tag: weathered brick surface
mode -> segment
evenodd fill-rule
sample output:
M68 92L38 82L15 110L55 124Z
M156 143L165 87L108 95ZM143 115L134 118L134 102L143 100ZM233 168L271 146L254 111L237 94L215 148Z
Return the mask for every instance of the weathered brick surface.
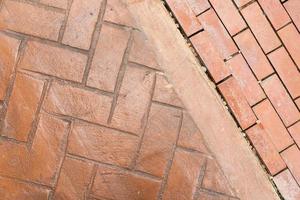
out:
M274 181L281 194L287 199L294 200L296 200L300 198L300 188L293 177L289 170L286 170L282 172L274 177Z
M234 0L235 4L239 7L240 7L244 6L252 0Z
M298 184L299 184L300 180L300 159L299 161L300 152L297 146L295 145L293 145L281 153L281 155L285 161L287 165L294 177Z
M37 72L43 73L65 79L81 82L87 60L87 56L77 52L72 51L68 49L65 49L61 47L52 46L35 41L29 41L26 47L24 55L18 67L25 69Z
M210 8L210 4L209 4L208 0L187 0L187 1L189 5L193 11L195 15L198 15L206 10Z
M300 2L297 0L290 0L286 2L285 1L284 5L287 10L293 21L297 27L298 31L300 31L300 15L299 11L300 7Z
M269 62L258 44L254 37L250 31L251 30L246 30L234 37L234 39L244 56L257 78L260 80L273 73L273 70Z
M27 141L28 136L30 132L38 107L42 93L44 82L22 74L18 74L16 77L11 97L8 106L7 113L2 125L1 134L7 137L22 141Z
M217 47L223 59L229 58L232 54L236 53L238 50L233 41L222 24L222 23L218 18L215 12L211 9L206 12L202 14L198 17L200 21L203 26L205 31L207 31L212 39L212 43Z
M93 32L97 21L101 5L102 5L102 1L96 0L85 1L77 0L73 0L68 19L62 42L65 44L76 47L85 49L89 49ZM79 24L78 19L81 19Z
M8 0L3 3L1 7L0 16L0 26L14 31L32 35L49 39L54 40L58 39L59 32L64 19L64 15L62 13L58 13L47 9L34 6L30 4L14 1Z
M106 25L103 25L101 30L99 39L97 44L90 71L87 83L89 86L98 88L107 91L114 91L115 86L119 70L121 66L123 58L127 45L129 37L129 33L127 30Z
M246 132L251 141L258 152L261 158L269 170L272 175L273 175L279 172L284 169L286 165L282 159L277 151L276 147L274 145L271 141L268 135L261 125L254 125L256 126L249 128Z
M188 36L198 31L202 28L200 23L187 1L175 0L166 0L171 9L175 11L175 16L176 18L179 22Z
M11 79L12 75L16 62L20 41L14 38L9 37L1 33L0 34L0 45L1 43L0 50L0 78L1 82L0 87L0 100L4 100L10 79Z
M295 124L288 129L291 135L295 141L298 146L300 146L300 133L299 135L300 129L300 122L299 122Z
M243 96L243 92L238 84L237 80L234 77L230 77L230 78L218 85L218 87L225 98L237 119L242 129L245 129L252 125L256 122L256 118L244 95Z
M59 8L66 9L68 5L68 0L40 0L39 2L47 5Z
M247 22L250 27L265 53L267 53L279 46L281 44L279 40L268 21L267 20L262 11L257 3L253 3L241 11Z

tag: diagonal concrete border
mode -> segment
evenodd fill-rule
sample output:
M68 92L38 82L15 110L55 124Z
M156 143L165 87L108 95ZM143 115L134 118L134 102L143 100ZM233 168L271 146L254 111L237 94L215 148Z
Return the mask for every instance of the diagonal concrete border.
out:
M246 141L242 136L229 113L225 108L217 93L203 72L197 69L200 67L195 57L185 42L183 37L177 29L175 24L162 4L160 0L124 0L133 16L148 38L156 51L161 67L166 73L170 81L174 86L177 93L203 133L204 139L220 164L227 178L239 197L244 200L274 200L279 198L258 161L258 160L251 151Z

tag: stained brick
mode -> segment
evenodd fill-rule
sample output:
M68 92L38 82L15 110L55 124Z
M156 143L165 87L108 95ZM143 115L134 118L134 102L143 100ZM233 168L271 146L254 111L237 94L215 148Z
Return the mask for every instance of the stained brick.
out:
M109 115L112 99L111 97L106 96L94 93L93 92L67 85L61 84L54 82L51 86L50 90L46 98L44 103L44 107L47 111L65 115L68 115L79 118L89 121L97 123L106 123Z
M200 23L190 6L187 1L175 0L166 0L166 1L173 12L176 18L179 22L188 37L189 36L202 28Z
M288 126L292 124L297 121L300 117L300 114L296 107L289 96L287 92L280 81L276 75L274 75L263 81L262 85L268 97L281 118L286 126Z
M68 126L67 122L43 114L40 118L34 140L31 149L28 149L26 145L13 143L2 140L0 142L0 150L2 154L0 161L0 174L6 176L19 178L24 180L31 181L49 186L53 186L55 182L55 179L58 175L58 169L65 153L66 143L68 131Z
M136 200L140 199L147 200L151 200L156 199L160 186L160 181L155 180L138 175L132 173L127 171L123 171L118 169L110 168L102 166L99 166L96 177L95 176L94 184L92 188L92 193L97 196L108 199L129 199Z
M300 199L300 189L298 185L292 175L289 171L290 170L286 170L282 172L274 177L273 179L279 191L284 198L290 200L296 200Z
M222 0L224 1L216 0L209 0L216 11L221 20L224 24L227 29L231 35L233 35L237 33L243 29L246 28L246 24L245 23L235 6L231 0Z
M219 88L225 99L228 103L239 123L243 130L247 128L256 122L256 118L250 106L249 106L245 97L243 94L243 92L238 84L238 83L234 77L232 77L218 85Z
M132 160L137 149L139 139L135 136L124 133L119 131L107 128L84 123L75 123L72 129L69 140L68 151L70 153L88 158L102 162L121 166L128 167Z
M213 45L212 41L212 37L211 39L207 31L203 31L192 37L190 39L197 52L203 60L215 82L218 82L222 80L230 74L230 71L225 64L223 60L223 59L218 51L217 47Z
M244 6L252 0L234 0L235 4L239 7L240 7Z
M5 94L6 96L6 91L15 65L17 57L19 45L20 45L20 41L16 39L7 36L1 33L0 34L0 45L1 43L0 50L0 78L1 82L0 87L0 100L4 100Z
M210 8L210 4L209 4L208 0L187 0L188 3L190 8L192 9L195 15L197 15L201 13Z
M38 2L43 3L47 5L59 8L66 9L68 5L68 0L41 0Z
M269 19L273 26L276 30L282 27L286 24L291 21L287 13L280 2L277 0L260 0L258 1L265 13Z
M281 155L286 163L289 169L293 175L295 179L298 183L299 185L300 181L300 162L299 158L300 156L300 152L297 146L295 145L293 145L281 153Z
M44 82L40 80L34 79L26 75L18 74L16 77L11 97L9 102L6 116L3 123L2 131L2 135L22 141L27 141L27 138L32 126L38 106L42 94L43 86Z
M269 136L273 143L276 147L278 151L281 151L286 148L294 142L291 138L284 125L269 101L267 100L266 100L253 107L253 110L260 121L262 125L262 127L266 132Z
M278 38L263 13L258 4L256 2L252 4L251 4L241 11L247 22L250 27L265 53L267 53L279 46L281 44Z
M133 40L132 45L129 56L128 60L132 62L133 62L147 66L155 69L159 69L159 65L157 61L155 53L153 50L149 40L148 41L146 37L142 32L138 31L134 31L133 34Z
M271 62L278 73L281 79L287 88L293 98L299 97L300 95L300 74L297 68L291 59L286 51L283 47L281 47L275 51L268 55L268 56L271 61Z
M50 192L50 190L39 187L32 184L28 184L23 182L19 182L11 179L0 177L0 195L2 200L11 200L15 199L22 200L32 199L47 200L49 196Z
M233 75L236 79L238 81L239 85L243 92L243 93L247 100L250 105L253 105L264 98L265 96L255 77L254 76L246 62L241 54L238 54L228 61L227 62L227 63L231 69Z
M175 153L171 168L169 172L167 184L164 193L163 198L164 200L185 199L193 199L193 195L197 189L196 186L197 186L201 168L205 161L205 158L201 154L194 152L189 152L177 149Z
M84 49L89 49L92 37L93 32L97 21L101 5L102 5L102 1L96 0L83 1L81 0L73 0L70 10L67 23L62 42L65 44L76 47Z
M300 11L299 13L300 7L300 1L296 0L290 0L286 2L285 1L284 5L289 14L290 15L298 30L299 32L300 30Z
M154 82L154 72L152 72L142 68L137 68L128 66L125 72L124 78L121 87L119 95L114 112L112 118L111 122L111 126L116 128L138 134L140 134L143 127L144 118L151 99L152 90Z
M207 31L212 39L211 41L217 48L221 55L223 59L229 58L232 54L236 53L238 50L229 34L227 32L222 23L219 19L215 12L211 9L204 13L199 16L198 17L200 21L203 26L205 31Z
M53 40L57 40L58 38L59 32L64 19L64 14L55 12L44 8L34 6L30 4L13 1L8 0L8 1L3 2L2 8L0 14L0 22L1 26L5 26L4 28L18 32L23 32L21 33L29 34Z
M231 189L230 189L226 179L221 169L218 164L214 159L208 158L207 161L207 165L205 169L204 177L203 178L201 187L208 190L231 195L232 193Z
M297 122L297 123L290 127L288 128L290 129L288 129L291 135L295 141L298 146L300 146L300 122Z
M81 82L87 60L87 56L70 50L45 44L35 41L30 41L27 45L24 55L19 66L24 69L42 73L53 76L59 77L59 78L71 80Z
M246 132L252 143L256 149L259 155L260 156L270 172L273 175L279 172L285 168L286 166L272 142L268 135L261 125L254 125L256 126L249 128Z
M244 56L257 78L260 80L273 73L273 70L269 62L258 44L255 39L250 30L246 30L234 37L234 39L239 47Z
M110 91L114 91L115 86L118 74L123 58L127 45L129 37L129 32L123 29L119 29L108 25L103 25L100 33L100 37L98 42L96 48L91 67L88 78L87 85L98 88L103 90Z
M184 107L183 106L180 99L179 99L172 86L167 80L165 76L163 75L157 74L156 77L156 82L155 89L153 97L153 100L156 101L172 105L180 107Z
M76 200L85 199L86 195L87 195L86 192L90 183L91 178L92 174L92 169L93 165L89 163L82 161L69 158L66 158L63 163L58 182L54 195L54 199L71 199Z
M199 151L200 152L206 153L209 151L208 150L205 145L204 142L202 135L202 134L196 125L191 117L188 113L184 112L183 117L182 125L180 131L178 142L178 145L183 147Z
M142 144L139 156L137 160L137 164L136 169L152 174L156 176L162 177L165 170L168 162L171 158L173 146L175 145L179 127L180 115L180 111L176 109L163 106L155 104L153 104L149 116L149 118ZM155 152L155 156L153 156L153 152Z
M105 21L113 22L114 23L127 26L136 27L136 24L129 11L126 4L123 1L119 0L108 0L107 3L104 18Z
M283 42L286 47L288 51L291 55L293 59L298 66L298 69L300 69L300 36L297 30L293 24L291 24L278 31L278 33Z

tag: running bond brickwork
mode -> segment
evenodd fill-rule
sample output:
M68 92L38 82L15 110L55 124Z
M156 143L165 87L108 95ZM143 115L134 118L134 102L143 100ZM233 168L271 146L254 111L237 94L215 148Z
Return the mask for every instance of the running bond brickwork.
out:
M248 137L270 173L283 197L290 200L300 199L300 152L299 148L300 128L300 48L300 0L288 0L284 1L276 0L203 0L199 1L185 0L165 0L200 57L209 74L227 103L238 124ZM199 24L197 30L186 29L190 23ZM191 9L195 14L183 15Z
M204 200L218 199L231 200L236 199L234 189L230 187L217 163L205 145L200 132L178 98L158 65L154 53L144 35L136 26L124 4L119 0L45 0L33 1L5 0L0 2L0 100L0 120L1 124L0 145L0 200L109 200L151 200L155 199L186 200L199 199ZM195 22L186 26L191 34L201 28L198 18L189 10L184 16L192 17ZM229 36L225 39L231 46L230 51L226 51L228 56L238 50ZM195 8L200 14L202 6L209 7L206 1L195 3ZM291 165L295 165L292 152L285 157ZM209 16L214 22L219 20L212 11ZM220 76L219 81L229 75L229 71L225 76ZM226 30L218 23L219 30ZM245 25L241 19L237 24ZM254 124L256 117L251 113ZM244 126L252 125L251 121ZM234 32L240 31L233 27ZM188 9L188 3L183 8ZM298 131L296 126L292 131ZM225 32L216 36L221 37Z

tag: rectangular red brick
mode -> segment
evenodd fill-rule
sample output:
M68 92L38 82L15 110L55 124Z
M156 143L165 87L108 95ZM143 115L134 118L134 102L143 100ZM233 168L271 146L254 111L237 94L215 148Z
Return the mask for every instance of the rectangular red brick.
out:
M44 103L44 108L50 112L71 116L83 119L92 122L106 124L110 111L111 106L112 98L107 96L101 95L93 92L67 85L54 82L51 86L47 96Z
M66 9L68 5L68 0L40 0L39 2L47 5L59 8Z
M155 89L153 96L153 100L159 102L165 103L171 105L177 106L179 107L183 107L183 105L174 90L172 86L168 81L165 76L166 75L156 74L156 78Z
M256 122L256 118L244 95L242 90L239 85L237 81L234 77L230 77L230 78L218 85L218 87L227 102L229 106L239 123L242 129L245 129L252 125Z
M208 69L208 70L215 82L218 82L230 75L230 71L228 67L225 64L219 52L217 47L213 45L212 41L212 37L211 39L207 31L203 31L192 37L190 39L197 52L205 64Z
M194 33L198 31L202 28L200 23L195 14L191 8L187 1L177 0L166 0L166 1L173 12L176 18L182 27L185 32L187 36L189 36Z
M231 70L233 75L236 79L237 80L239 85L243 92L243 93L247 100L250 105L253 105L263 99L265 96L262 90L253 74L248 65L241 54L238 54L231 59L227 61L227 63Z
M54 195L54 199L69 199L76 200L85 199L87 195L87 190L89 186L92 174L93 164L82 161L69 158L66 158L63 163L62 168L60 172L60 176L58 182Z
M244 6L252 0L234 0L235 4L239 7L240 7Z
M83 1L81 0L73 0L72 3L69 14L67 23L62 42L65 44L76 47L84 49L89 49L90 47L92 37L98 17L101 5L102 5L102 1L96 0Z
M161 182L156 180L150 179L150 178L135 174L131 172L114 168L111 168L103 166L99 166L94 182L91 193L96 197L98 196L102 198L109 199L126 199L130 200L132 199L151 200L156 199L158 194Z
M70 134L68 146L68 152L73 154L78 155L105 163L127 167L130 165L135 153L137 149L139 139L135 136L115 130L99 126L97 126L85 123L78 123L73 124L72 130Z
M279 117L269 101L267 100L266 100L262 102L253 107L253 110L258 118L262 125L262 127L269 136L272 141L276 147L278 151L281 151L289 146L293 143L293 141Z
M300 152L297 146L295 145L293 145L281 153L281 155L286 163L288 167L295 179L298 183L299 185L300 181Z
M96 48L88 78L87 83L89 86L97 88L108 91L114 91L115 86L118 74L120 68L130 35L128 30L122 29L107 25L103 25L101 29L100 36Z
M291 24L278 31L278 33L283 42L291 56L295 62L298 66L298 69L300 69L300 37L299 33L293 24Z
M273 73L273 69L268 60L259 46L251 32L247 29L233 38L236 42L242 53L245 57L246 60L250 66L252 70L258 79L260 80Z
M26 3L8 0L3 2L2 8L0 12L0 23L2 27L14 31L32 35L53 40L57 40L59 33L61 27L64 19L64 14L60 13L44 8L39 7Z
M7 113L5 118L3 122L2 134L10 138L13 138L20 141L27 141L28 135L29 134L33 124L40 100L42 94L44 82L33 78L23 74L17 74L14 84L13 89L8 106Z
M28 199L32 199L47 200L50 195L50 190L48 189L42 188L38 186L31 184L23 182L21 182L11 179L0 177L0 192L1 200L6 200L21 199L25 200Z
M0 33L0 78L1 82L0 87L0 100L4 100L9 82L15 66L19 47L20 43L20 41L14 38L10 37L7 36L2 33Z
M291 21L287 13L281 3L277 0L258 0L258 1L262 8L264 12L267 16L275 29L277 30L285 25L289 22Z
M274 177L273 179L281 195L286 199L292 200L296 200L300 199L300 188L299 186L288 169L287 169Z
M20 68L42 73L53 76L59 77L59 78L71 80L81 82L84 72L87 60L87 56L77 52L71 51L71 50L45 44L35 41L29 41L25 50L24 55L19 65Z
M299 98L295 100L296 106L297 104L299 111L300 109L300 98Z
M258 41L265 53L267 53L271 51L281 45L280 41L279 40L268 21L267 20L259 6L256 2L255 2L245 8L241 11L243 15L251 29Z
M211 37L211 41L216 47L223 59L226 59L238 51L238 50L229 34L227 32L222 23L219 19L215 12L214 12L212 8L199 16L198 17L200 21L204 28L204 30L208 32L210 37Z
M291 17L296 26L298 30L299 32L300 30L300 11L299 13L300 7L300 1L298 0L289 0L284 3L284 5L287 11Z
M193 199L193 196L197 189L198 181L200 173L201 168L205 162L205 158L202 154L195 152L188 152L177 148L174 157L171 168L169 172L168 178L165 190L163 194L163 199L167 200L182 199Z
M246 24L233 3L232 0L221 0L223 1L217 0L210 0L210 1L216 12L225 26L228 31L229 31L230 35L234 35L243 29L246 28Z
M275 109L276 110L286 126L288 126L300 119L300 114L290 97L277 76L275 75L274 75L263 81L262 86L264 88L265 92L270 100Z
M152 46L144 33L138 30L134 30L136 31L133 31L133 35L132 37L133 39L132 44L128 58L129 61L147 66L151 68L158 69L160 69L159 65L157 61L155 51L154 53L154 48L152 48Z
M187 0L187 1L189 5L193 11L195 15L198 15L206 10L210 8L210 4L209 4L208 0Z
M252 127L248 130L246 132L251 141L259 155L265 164L272 175L273 175L279 172L285 168L286 166L284 162L280 156L276 148L273 144L271 140L266 132L261 125L254 125L256 126Z
M207 153L208 151L207 147L205 146L204 141L202 134L196 125L191 117L188 113L184 112L183 115L182 125L180 131L178 142L178 146L184 147L190 149L196 150L203 153Z
M142 68L138 68L127 66L122 84L120 90L115 109L112 118L111 122L111 126L116 128L137 134L141 134L144 122L144 118L151 100L151 96L153 88L154 81L154 77L155 73L148 70Z
M297 122L297 123L290 127L289 128L288 130L298 146L300 146L300 122Z
M137 162L136 169L149 173L156 176L162 177L166 168L168 162L171 158L172 154L172 150L175 144L178 133L179 126L180 120L180 110L156 104L152 104L151 110L149 115L149 119L143 139L141 148L139 156Z
M268 56L270 60L280 77L283 82L287 88L292 97L295 98L300 96L300 74L297 68L289 56L286 50L282 47L275 51L268 55Z

